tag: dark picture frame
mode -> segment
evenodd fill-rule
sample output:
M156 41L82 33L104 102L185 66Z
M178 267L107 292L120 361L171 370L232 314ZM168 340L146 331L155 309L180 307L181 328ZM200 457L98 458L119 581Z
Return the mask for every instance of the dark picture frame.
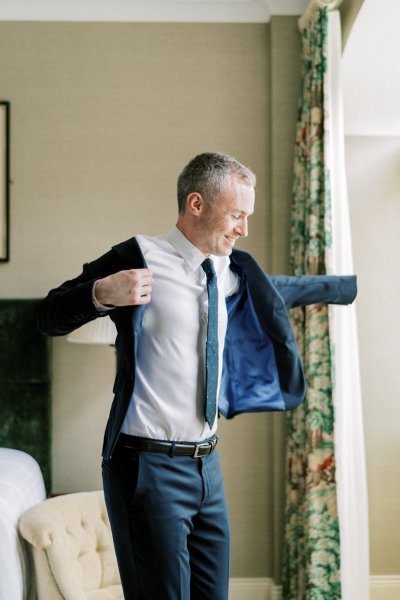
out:
M10 103L7 101L0 101L0 262L5 262L9 261L9 214L10 210L9 203L9 136L10 112Z

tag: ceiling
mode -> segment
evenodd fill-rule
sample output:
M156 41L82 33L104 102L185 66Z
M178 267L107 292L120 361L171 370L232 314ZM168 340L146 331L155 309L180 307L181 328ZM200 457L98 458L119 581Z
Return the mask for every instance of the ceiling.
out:
M400 0L364 0L345 46L342 63L345 131L347 135L400 135L400 37L399 33L400 13ZM149 21L184 22L268 22L273 15L301 15L308 4L307 0L18 0L0 0L0 20L81 21Z
M268 22L273 14L287 15L292 14L301 14L308 0L33 0L0 0L0 20L7 20L108 21L127 21L200 22Z

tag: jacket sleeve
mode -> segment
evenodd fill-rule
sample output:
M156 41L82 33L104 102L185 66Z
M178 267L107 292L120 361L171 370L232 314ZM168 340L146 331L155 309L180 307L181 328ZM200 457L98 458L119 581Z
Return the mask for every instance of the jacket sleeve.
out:
M52 289L38 307L37 322L39 330L44 335L58 336L67 334L84 324L98 317L106 316L110 312L97 311L92 300L92 289L95 281L116 271L116 265L114 249L100 258L83 266L82 273L77 277L62 283L59 287Z
M269 276L269 279L282 297L288 309L298 306L302 306L319 303L346 305L351 304L354 300L357 294L357 289L356 276L352 275L346 276L337 276L325 275L309 276L305 275L303 276Z

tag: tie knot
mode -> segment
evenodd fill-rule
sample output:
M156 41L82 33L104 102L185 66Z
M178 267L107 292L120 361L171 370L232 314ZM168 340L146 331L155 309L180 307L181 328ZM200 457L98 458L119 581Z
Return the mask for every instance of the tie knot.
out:
M215 268L213 262L210 258L208 258L203 261L202 265L201 265L207 276L207 280L211 280L216 277L216 273Z

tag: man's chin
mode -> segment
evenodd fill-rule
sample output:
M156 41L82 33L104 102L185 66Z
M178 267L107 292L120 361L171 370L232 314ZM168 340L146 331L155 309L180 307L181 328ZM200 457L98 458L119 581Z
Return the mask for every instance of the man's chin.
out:
M226 243L224 250L225 250L224 254L227 256L229 256L232 252L234 248L234 244L232 244L228 243L227 245Z
M233 248L234 247L230 247L230 248L219 249L215 252L212 253L216 256L224 257L222 256L230 256L232 252Z

